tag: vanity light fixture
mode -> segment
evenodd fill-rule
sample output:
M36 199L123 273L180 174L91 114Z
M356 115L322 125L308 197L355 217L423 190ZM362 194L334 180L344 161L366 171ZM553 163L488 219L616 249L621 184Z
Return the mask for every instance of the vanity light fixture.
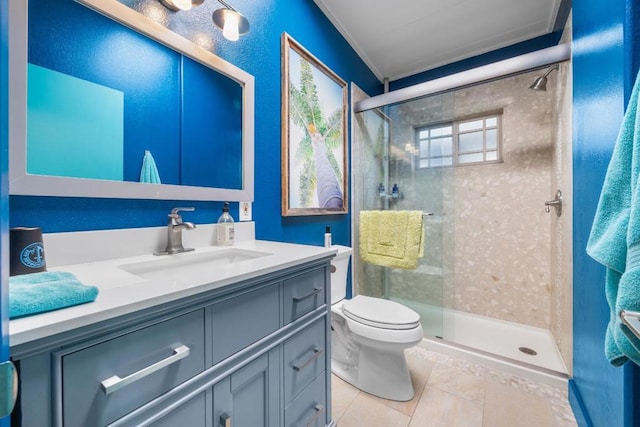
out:
M162 4L169 9L173 11L186 11L191 9L192 7L201 5L205 0L159 0L161 4Z
M231 41L237 41L240 35L247 33L250 27L249 22L244 16L223 0L216 0L224 6L224 8L218 9L213 12L212 19L216 26L221 29L225 38Z
M224 8L216 9L213 13L212 18L213 22L218 28L222 30L223 36L230 41L237 41L240 35L247 33L250 27L249 21L234 8L223 0L216 0L224 6ZM159 0L160 3L170 10L175 12L182 11L187 11L202 4L205 0Z

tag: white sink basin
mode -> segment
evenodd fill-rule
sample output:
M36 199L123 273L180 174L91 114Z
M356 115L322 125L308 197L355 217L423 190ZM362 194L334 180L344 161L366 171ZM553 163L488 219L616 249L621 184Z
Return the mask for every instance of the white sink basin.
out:
M206 279L206 276L219 276L224 270L244 262L269 255L270 253L237 248L227 248L208 252L188 252L171 255L163 255L153 260L120 265L117 267L127 272L146 279L189 278Z

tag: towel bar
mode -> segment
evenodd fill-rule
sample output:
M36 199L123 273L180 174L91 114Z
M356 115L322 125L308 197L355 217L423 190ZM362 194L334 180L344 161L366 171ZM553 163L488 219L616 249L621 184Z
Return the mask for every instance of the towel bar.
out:
M625 310L621 310L619 315L623 323L640 339L640 312L629 311Z

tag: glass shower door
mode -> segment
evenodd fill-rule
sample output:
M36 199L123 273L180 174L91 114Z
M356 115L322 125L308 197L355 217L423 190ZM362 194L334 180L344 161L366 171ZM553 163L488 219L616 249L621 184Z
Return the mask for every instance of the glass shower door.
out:
M445 332L445 307L448 301L453 299L451 269L446 267L452 263L453 245L453 222L447 219L454 217L448 214L453 208L453 198L451 180L451 168L434 167L426 168L417 167L421 161L420 150L429 150L430 146L417 143L415 124L406 121L407 109L412 109L411 102L378 109L356 113L354 148L352 162L354 186L354 252L353 263L356 293L394 300L420 313L425 336L442 337ZM415 270L390 268L364 263L359 256L359 212L363 210L380 210L418 210L424 213L424 254ZM447 100L446 95L439 95L431 103L437 111Z

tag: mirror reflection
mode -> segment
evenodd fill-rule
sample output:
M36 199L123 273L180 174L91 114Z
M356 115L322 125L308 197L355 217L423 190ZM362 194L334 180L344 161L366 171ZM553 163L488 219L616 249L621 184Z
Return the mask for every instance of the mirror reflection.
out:
M243 86L232 79L202 64L72 0L56 1L30 0L28 14L27 127L26 174L134 182L143 182L234 189L243 189Z

